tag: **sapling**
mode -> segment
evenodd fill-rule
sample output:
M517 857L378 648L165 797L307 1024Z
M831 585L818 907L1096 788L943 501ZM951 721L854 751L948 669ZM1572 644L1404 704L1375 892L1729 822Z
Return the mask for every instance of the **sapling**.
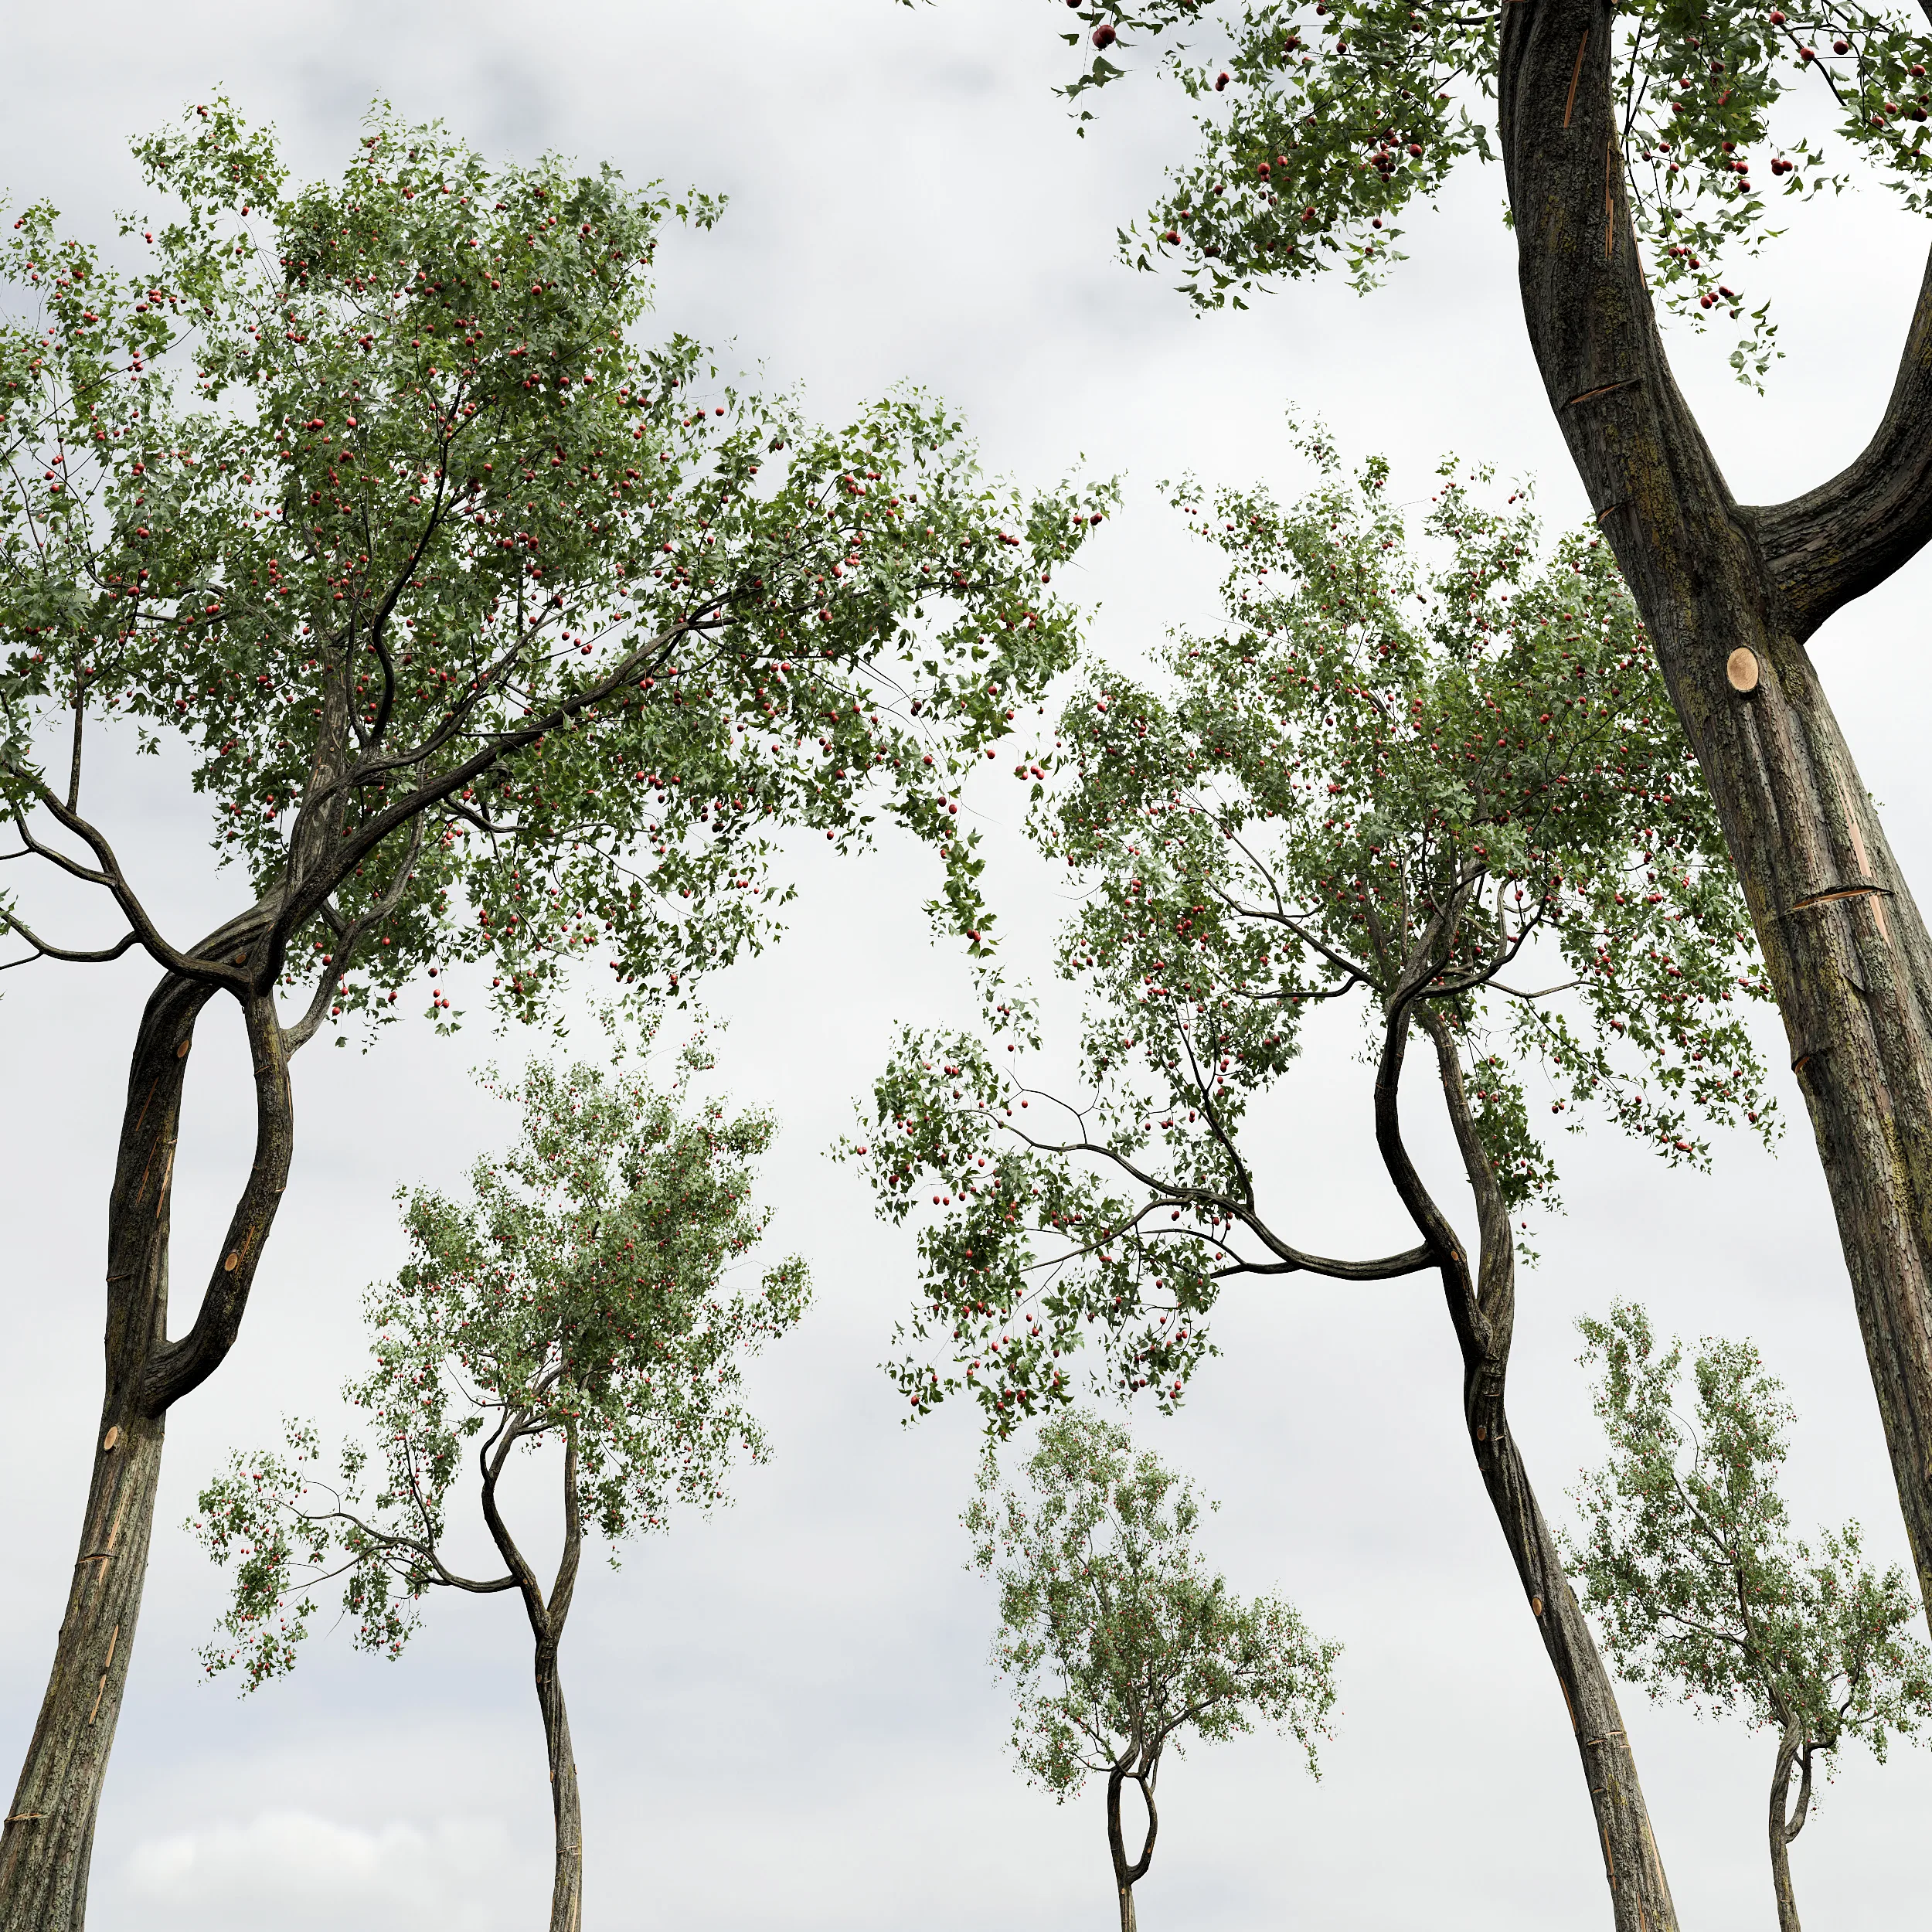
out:
M1793 1537L1778 1480L1796 1414L1750 1342L1706 1338L1692 1362L1695 1415L1678 1410L1683 1344L1659 1350L1642 1308L1619 1301L1605 1320L1582 1319L1586 1362L1601 1365L1593 1398L1612 1452L1573 1492L1583 1516L1581 1535L1565 1539L1570 1561L1617 1668L1658 1701L1679 1697L1704 1713L1736 1716L1777 1736L1767 1823L1780 1932L1799 1932L1788 1851L1811 1815L1816 1762L1829 1769L1845 1740L1864 1743L1882 1763L1894 1736L1911 1737L1932 1715L1932 1653L1910 1632L1920 1608L1903 1572L1894 1564L1881 1572L1864 1559L1859 1525L1821 1531L1814 1545Z
M532 1064L507 1094L522 1105L523 1136L508 1154L477 1162L468 1202L420 1189L406 1197L409 1261L365 1298L372 1365L343 1392L367 1423L341 1451L338 1478L324 1481L321 1432L311 1423L291 1423L282 1452L238 1454L202 1493L192 1529L215 1560L232 1570L233 1600L202 1661L211 1675L236 1669L247 1692L293 1668L325 1583L342 1581L342 1605L362 1649L395 1658L404 1648L429 1592L515 1593L526 1614L549 1768L555 1835L552 1932L573 1932L581 1917L580 1800L558 1660L587 1535L611 1546L664 1525L672 1505L717 1503L734 1454L762 1460L766 1439L740 1400L743 1360L798 1319L809 1295L804 1267L792 1258L742 1286L733 1281L768 1219L750 1205L751 1165L774 1132L768 1117L691 1100L689 1080L705 1056L689 1049L668 1094L634 1074ZM538 1454L555 1470L561 1559L546 1590L512 1526L502 1487L512 1457ZM502 1563L500 1573L468 1576L451 1557L451 1505L466 1488Z
M1148 1451L1136 1452L1126 1429L1090 1413L1071 1410L1048 1420L1024 1467L1025 1485L1002 1486L990 1450L964 1521L974 1539L974 1567L998 1581L1000 1622L992 1658L1011 1681L1016 1706L1012 1734L1015 1757L1029 1777L1064 1802L1096 1774L1105 1779L1107 1834L1122 1932L1135 1932L1134 1886L1151 1867L1158 1825L1155 1787L1165 1752L1181 1755L1185 1740L1218 1742L1267 1723L1301 1743L1311 1775L1320 1775L1316 1748L1335 1697L1332 1670L1340 1645L1315 1639L1292 1606L1276 1596L1241 1599L1209 1566L1197 1544L1203 1507L1192 1487ZM1121 1802L1129 1784L1138 1790L1146 1816L1138 1852L1130 1857Z

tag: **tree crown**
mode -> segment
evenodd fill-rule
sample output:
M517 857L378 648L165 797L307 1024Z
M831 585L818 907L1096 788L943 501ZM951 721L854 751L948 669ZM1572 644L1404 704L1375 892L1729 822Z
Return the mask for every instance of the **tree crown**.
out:
M635 340L665 223L712 224L718 202L671 198L552 158L495 167L438 127L411 126L379 107L340 179L291 189L271 140L217 99L136 150L175 218L124 236L144 265L125 271L34 204L17 221L0 267L29 311L0 329L0 430L15 482L0 495L0 605L11 641L0 674L0 800L32 849L71 872L77 863L28 829L36 814L94 849L82 874L112 891L138 943L177 968L219 976L165 940L80 804L83 726L106 723L148 750L172 738L214 808L216 851L278 910L268 963L373 1021L431 961L490 960L506 1009L539 1011L567 960L599 945L623 985L662 990L759 940L785 895L768 877L773 823L808 824L847 842L885 810L944 855L946 918L983 934L972 843L947 808L958 774L1067 658L1073 621L1044 587L1104 512L1110 489L1028 497L989 485L951 413L911 392L883 400L838 432L812 427L791 401L733 386L695 342ZM94 957L49 941L0 906L33 954Z
M508 1456L562 1442L570 1458L567 1505L611 1544L664 1526L675 1502L707 1507L719 1501L734 1454L763 1460L766 1437L740 1399L744 1360L797 1321L810 1298L808 1273L795 1257L767 1270L754 1286L732 1281L769 1219L751 1204L752 1165L773 1136L769 1117L690 1098L689 1083L709 1058L694 1043L668 1094L634 1073L531 1063L518 1083L492 1086L522 1107L523 1135L509 1154L477 1162L467 1202L421 1189L403 1196L409 1260L364 1298L372 1362L343 1392L366 1426L342 1451L336 1483L320 1480L321 1436L313 1423L290 1423L284 1452L239 1455L202 1494L192 1530L217 1563L233 1566L233 1594L219 1640L202 1653L209 1673L240 1667L249 1689L292 1667L321 1581L341 1575L360 1647L395 1656L415 1628L421 1598L435 1586L475 1588L446 1561L447 1501L473 1444L486 1514Z
M1932 1715L1932 1655L1910 1634L1920 1608L1901 1570L1866 1563L1856 1522L1820 1532L1817 1546L1793 1537L1778 1480L1795 1413L1750 1342L1706 1338L1692 1363L1695 1415L1678 1413L1683 1345L1659 1349L1642 1308L1620 1301L1605 1319L1580 1321L1587 1362L1601 1367L1593 1400L1611 1453L1573 1492L1583 1525L1566 1553L1618 1668L1658 1698L1678 1696L1702 1712L1737 1712L1753 1725L1773 1725L1828 1753L1846 1736L1863 1741L1882 1760L1891 1736L1910 1735Z
M1250 1111L1290 1072L1311 1010L1354 998L1374 1034L1413 1007L1448 1028L1472 1101L1476 1138L1513 1210L1556 1201L1555 1155L1532 1124L1531 1083L1573 1131L1592 1103L1672 1162L1709 1161L1699 1121L1774 1128L1761 1064L1736 1003L1767 995L1713 810L1607 552L1585 536L1544 552L1521 493L1495 508L1451 465L1413 551L1377 463L1349 479L1319 438L1320 487L1285 508L1264 492L1179 491L1177 502L1227 556L1222 631L1175 639L1154 685L1097 668L1060 713L1056 784L1034 783L1033 836L1079 883L1084 900L1060 937L1059 970L1083 996L1078 1100L1034 1086L1018 1049L1039 1044L1030 1007L997 995L980 1033L906 1034L875 1090L866 1159L883 1213L901 1222L933 1196L920 1245L926 1291L896 1373L915 1413L970 1387L997 1428L1039 1404L1070 1399L1065 1359L1094 1332L1115 1386L1175 1401L1208 1346L1203 1323L1227 1277L1316 1266L1269 1217L1240 1144Z
M1202 1505L1191 1487L1107 1419L1073 1410L1048 1421L1024 1468L1026 1488L1002 1485L989 1454L964 1521L974 1539L973 1567L998 1580L1000 1624L992 1659L1011 1682L1017 1706L1012 1740L1021 1767L1062 1801L1079 1791L1087 1776L1131 1761L1150 1781L1164 1750L1191 1735L1211 1743L1251 1730L1257 1719L1295 1736L1318 1776L1317 1747L1334 1701L1333 1668L1341 1645L1313 1638L1297 1611L1277 1597L1242 1600L1208 1566L1197 1546Z

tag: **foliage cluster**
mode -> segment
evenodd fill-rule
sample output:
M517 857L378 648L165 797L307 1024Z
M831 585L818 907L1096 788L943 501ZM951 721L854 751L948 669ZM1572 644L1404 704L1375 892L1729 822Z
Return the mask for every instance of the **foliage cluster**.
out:
M1131 1766L1151 1787L1163 1751L1187 1733L1212 1743L1251 1730L1257 1718L1295 1736L1318 1776L1317 1748L1335 1696L1332 1672L1341 1646L1314 1638L1293 1607L1278 1597L1240 1598L1206 1565L1196 1546L1202 1506L1191 1488L1148 1451L1136 1452L1125 1430L1099 1417L1072 1410L1046 1422L1024 1468L1025 1485L1002 1485L989 1454L965 1522L974 1541L974 1567L998 1581L1000 1621L992 1661L1011 1681L1017 1707L1012 1742L1022 1769L1062 1801L1080 1790L1087 1775Z
M107 957L137 944L177 962L103 835L79 814L83 727L130 727L147 751L172 738L213 808L215 848L261 898L283 897L277 969L373 1024L433 963L488 960L503 1009L532 1017L553 997L566 962L598 950L621 985L662 992L757 943L786 893L769 877L774 821L852 841L883 811L944 855L944 917L978 939L989 923L954 808L959 777L1069 658L1073 620L1046 587L1112 501L1108 487L1024 497L988 484L951 413L917 393L893 396L837 432L812 427L791 401L734 387L696 342L636 341L665 223L709 226L719 209L544 160L494 168L458 140L379 109L341 179L291 189L271 141L218 99L137 149L151 185L179 205L172 223L129 229L111 257L66 234L43 203L19 216L0 266L23 311L0 326L0 436L14 485L0 495L0 799L30 852L113 891L131 930L107 954L55 944L0 904L32 956ZM44 842L46 819L92 849L88 864Z
M1196 107L1197 150L1142 223L1121 232L1122 253L1144 270L1175 264L1183 293L1203 308L1234 303L1267 281L1342 267L1359 288L1372 285L1400 256L1401 219L1416 201L1433 202L1459 161L1495 159L1489 132L1502 16L1499 9L1414 8L1393 0L1070 0L1080 26L1063 37L1083 53L1081 70L1061 91L1090 120L1090 94L1130 77L1131 56L1143 51ZM1890 185L1913 214L1932 207L1932 151L1927 147L1932 38L1916 13L1836 0L1791 0L1781 6L1642 0L1616 12L1611 56L1623 174L1653 284L1667 309L1698 328L1720 316L1741 327L1732 366L1747 381L1760 379L1777 352L1767 308L1728 284L1777 230L1772 196L1802 200L1845 189L1849 159Z
M1083 998L1077 1100L1032 1086L1021 1051L1040 1044L1030 1006L995 994L979 1032L905 1033L876 1090L863 1156L883 1213L901 1223L920 1213L923 1291L894 1372L915 1416L969 1389L996 1430L1071 1396L1070 1358L1091 1332L1113 1386L1174 1403L1209 1345L1203 1325L1226 1277L1349 1268L1298 1250L1263 1209L1241 1137L1252 1110L1290 1070L1311 1010L1354 998L1375 1036L1419 1001L1450 1027L1476 1109L1476 1133L1514 1210L1556 1199L1555 1162L1532 1122L1532 1080L1573 1131L1590 1104L1673 1162L1708 1159L1698 1121L1776 1126L1739 1002L1768 996L1713 811L1608 553L1587 536L1545 552L1520 493L1494 507L1450 464L1423 522L1430 556L1413 557L1379 463L1349 479L1318 437L1318 487L1286 508L1264 492L1178 491L1176 502L1227 558L1223 631L1175 639L1155 685L1095 668L1060 716L1053 787L1036 784L1032 833L1083 895L1059 943L1059 970Z
M219 1640L202 1653L209 1673L239 1668L250 1690L292 1668L325 1580L345 1577L342 1607L363 1649L399 1655L431 1587L507 1588L463 1577L448 1560L447 1502L474 1447L481 1511L494 1534L500 1525L498 1485L510 1455L563 1448L571 1531L580 1518L611 1545L663 1526L672 1504L713 1505L737 1453L761 1461L765 1438L740 1399L745 1359L797 1321L810 1294L806 1270L795 1257L769 1269L753 1287L730 1281L769 1219L751 1204L751 1165L773 1135L769 1117L689 1099L691 1077L709 1062L694 1045L669 1093L656 1092L641 1075L532 1063L519 1083L494 1090L522 1107L525 1131L509 1155L477 1162L468 1202L422 1190L406 1197L410 1260L365 1298L372 1364L343 1391L366 1426L342 1451L337 1481L322 1480L320 1433L309 1423L290 1423L284 1452L237 1454L202 1494L192 1529L213 1559L233 1570L233 1594Z
M1749 1342L1707 1339L1691 1364L1695 1416L1680 1415L1676 1406L1685 1355L1681 1342L1659 1349L1641 1308L1620 1302L1606 1319L1582 1321L1587 1361L1601 1365L1594 1402L1612 1453L1576 1492L1584 1529L1571 1554L1586 1599L1621 1672L1659 1699L1676 1696L1703 1713L1733 1712L1793 1737L1808 1770L1812 1751L1829 1754L1846 1738L1865 1743L1882 1761L1893 1736L1910 1736L1932 1716L1932 1654L1910 1633L1920 1609L1903 1573L1894 1565L1880 1573L1864 1560L1858 1523L1821 1532L1816 1546L1793 1536L1778 1481L1794 1413Z

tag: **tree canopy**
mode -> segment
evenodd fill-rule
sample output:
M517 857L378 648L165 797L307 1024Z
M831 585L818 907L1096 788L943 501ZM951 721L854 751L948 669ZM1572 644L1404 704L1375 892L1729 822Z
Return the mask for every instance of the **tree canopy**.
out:
M293 1668L323 1578L345 1577L342 1604L362 1649L399 1656L432 1588L476 1589L445 1560L448 1503L474 1445L485 1518L511 1457L568 1445L570 1515L612 1546L665 1525L674 1503L707 1508L720 1500L733 1456L764 1457L764 1434L740 1400L746 1359L798 1321L810 1295L808 1272L795 1257L767 1269L754 1285L733 1282L770 1219L751 1204L752 1162L770 1144L772 1120L689 1099L691 1078L710 1058L694 1043L671 1090L659 1093L642 1074L532 1062L518 1083L488 1084L522 1110L522 1134L508 1153L475 1162L468 1202L420 1189L401 1196L410 1260L364 1298L372 1366L342 1390L366 1427L345 1444L334 1480L323 1478L321 1430L312 1423L291 1423L286 1452L241 1453L202 1493L191 1527L217 1563L233 1566L234 1593L219 1640L201 1653L209 1674L238 1669L247 1691ZM521 1580L515 1560L498 1590Z
M1202 1506L1192 1488L1112 1421L1072 1410L1048 1420L1024 1467L1025 1486L1002 1485L992 1454L983 1461L977 1495L964 1520L974 1539L974 1567L998 1580L1000 1624L992 1655L1015 1696L1012 1748L1023 1771L1063 1803L1094 1773L1107 1778L1108 1833L1125 1932L1134 1925L1131 1889L1150 1866L1158 1826L1155 1790L1165 1752L1182 1753L1189 1737L1213 1743L1251 1730L1257 1719L1294 1737L1318 1777L1318 1743L1335 1698L1333 1671L1341 1645L1314 1638L1293 1606L1276 1596L1243 1600L1208 1565L1198 1546ZM1131 1781L1141 1792L1148 1820L1140 1855L1128 1856L1120 1810L1123 1785Z
M919 1222L924 1287L894 1372L915 1415L970 1389L994 1428L1073 1397L1070 1356L1090 1342L1114 1386L1175 1403L1209 1345L1205 1324L1226 1280L1240 1274L1371 1269L1304 1253L1283 1229L1241 1145L1247 1114L1290 1073L1311 1012L1355 999L1372 1036L1426 1011L1448 1028L1479 1144L1513 1213L1556 1199L1556 1164L1535 1114L1574 1130L1594 1107L1674 1162L1708 1160L1700 1121L1775 1128L1762 1066L1739 1008L1767 993L1709 800L1607 552L1587 536L1544 549L1521 492L1499 506L1451 464L1413 547L1376 462L1350 478L1318 437L1319 487L1285 507L1266 492L1179 490L1178 506L1226 557L1222 631L1175 637L1152 684L1096 668L1060 713L1053 780L1033 781L1032 836L1077 881L1083 901L1059 939L1058 969L1082 998L1077 1084L1033 1074L1039 1023L1024 998L995 992L981 1032L906 1033L875 1090L863 1156L883 1213ZM1421 1250L1372 1265L1384 1274L1432 1265Z
M111 892L128 929L110 949L60 945L8 911L33 954L90 957L141 944L168 967L222 981L235 972L167 939L80 805L83 726L128 726L143 750L173 740L214 810L216 849L276 910L273 965L332 1008L376 1018L431 960L488 959L504 1007L529 1014L553 992L561 962L596 947L626 985L675 985L763 932L774 907L761 825L783 818L849 838L867 823L883 777L887 809L947 855L950 917L980 929L971 838L956 837L947 790L1012 706L1065 662L1072 620L1044 587L1108 500L1106 491L1026 498L988 488L947 410L912 393L880 402L840 433L811 428L791 402L736 387L695 342L637 342L665 223L713 223L719 203L628 189L611 170L491 165L457 139L379 111L340 180L291 189L271 138L217 99L138 148L149 180L180 212L107 252L63 234L52 208L36 202L15 223L4 271L36 314L0 338L0 420L17 486L0 495L0 604L8 625L0 789L30 852ZM44 840L54 828L91 850L82 862Z
M1148 66L1195 104L1196 154L1174 168L1158 203L1121 236L1122 253L1143 270L1178 270L1182 291L1200 307L1235 304L1270 281L1340 270L1366 289L1402 258L1403 219L1417 203L1431 203L1459 163L1496 160L1486 101L1495 97L1502 26L1499 9L1420 10L1383 0L1135 0L1095 6L1071 0L1080 27L1063 37L1081 52L1081 69L1062 90L1084 122L1094 117L1098 92ZM1876 174L1915 215L1932 206L1932 153L1927 147L1932 36L1898 9L1860 5L1690 6L1645 0L1617 11L1611 81L1624 181L1652 284L1668 311L1696 328L1726 320L1739 330L1730 361L1740 377L1759 381L1777 352L1769 303L1730 284L1779 230L1780 203L1843 192L1853 167Z
M1574 1492L1583 1525L1567 1551L1618 1671L1659 1700L1681 1699L1702 1714L1736 1714L1780 1737L1770 1803L1771 1852L1781 1932L1797 1932L1787 1849L1804 1826L1811 1806L1815 1757L1832 1766L1846 1740L1864 1743L1882 1763L1893 1737L1911 1737L1932 1716L1932 1653L1910 1633L1921 1611L1903 1570L1866 1563L1857 1522L1821 1531L1816 1546L1793 1536L1779 1481L1796 1414L1750 1342L1706 1338L1692 1362L1695 1413L1678 1409L1685 1351L1680 1342L1660 1350L1642 1308L1619 1301L1605 1318L1580 1321L1587 1362L1601 1369L1592 1397L1611 1451Z

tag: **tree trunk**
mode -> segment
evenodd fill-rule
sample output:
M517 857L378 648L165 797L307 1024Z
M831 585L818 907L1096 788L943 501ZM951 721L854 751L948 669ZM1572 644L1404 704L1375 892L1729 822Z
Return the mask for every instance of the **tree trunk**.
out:
M1872 445L1840 477L1790 504L1753 510L1736 505L1675 384L1663 352L1629 216L1611 83L1614 13L1605 0L1542 0L1503 9L1499 117L1529 332L1558 423L1646 624L1675 703L1714 798L1782 1014L1831 1194L1920 1586L1932 1614L1932 945L1805 651L1804 641L1832 612L1889 575L1932 533L1932 277L1922 295L1894 394Z
M106 1385L80 1544L48 1686L0 1844L0 1926L7 1932L77 1932L84 1922L89 1849L133 1644L147 1564L165 1430L165 1413L145 1414L139 1393L147 1360L165 1335L172 1171L188 1046L209 988L171 977L148 1002L135 1048L109 1213Z
M1809 1752L1803 1750L1804 1739L1797 1730L1787 1728L1781 1736L1770 1796L1768 1826L1771 1865L1780 1932L1801 1932L1790 1874L1789 1845L1802 1828L1808 1814L1811 1795L1811 1767ZM1791 1800L1791 1783L1801 1755L1803 1768L1800 1790L1794 1808Z
M102 1785L124 1693L145 1582L168 1406L209 1374L231 1346L287 1169L291 1127L286 1073L271 1002L264 995L247 1012L259 1107L257 1156L191 1333L174 1342L167 1338L172 1179L186 1061L196 1023L215 989L209 983L170 974L150 997L137 1036L108 1212L105 1388L79 1552L46 1691L0 1842L0 1932L78 1932L84 1923L88 1867ZM205 952L245 944L263 922L253 913L206 942Z
M554 1823L554 1872L549 1932L579 1932L581 1915L583 1870L580 1801L566 1709L557 1668L557 1645L553 1641L538 1644L536 1656L536 1682L549 1760Z
M1156 1826L1151 1794L1142 1787L1149 1810L1149 1829L1139 1861L1130 1862L1125 1851L1121 1811L1121 1791L1129 1777L1130 1757L1110 1770L1106 1793L1107 1832L1120 1917L1121 1932L1136 1932L1137 1920L1133 1888L1149 1866Z
M1478 1213L1480 1257L1474 1279L1459 1239L1417 1175L1401 1138L1397 1101L1411 1005L1399 997L1385 1037L1376 1087L1377 1135L1386 1168L1419 1231L1436 1250L1464 1367L1463 1403L1476 1464L1565 1701L1597 1828L1617 1932L1676 1932L1678 1920L1614 1689L1536 1498L1506 1417L1504 1392L1513 1335L1514 1245L1508 1211L1475 1134L1452 1038L1443 1015L1423 1005L1418 1021L1430 1034L1437 1050L1440 1081Z
M563 1548L559 1568L547 1598L500 1511L496 1487L508 1455L527 1433L528 1412L521 1412L482 1454L484 1479L481 1501L487 1526L520 1594L533 1637L536 1685L546 1745L553 1811L554 1870L550 1932L578 1932L581 1916L583 1872L580 1798L566 1711L558 1670L558 1658L580 1564L583 1539L577 1436L574 1426L566 1424L563 1487L564 1511Z

